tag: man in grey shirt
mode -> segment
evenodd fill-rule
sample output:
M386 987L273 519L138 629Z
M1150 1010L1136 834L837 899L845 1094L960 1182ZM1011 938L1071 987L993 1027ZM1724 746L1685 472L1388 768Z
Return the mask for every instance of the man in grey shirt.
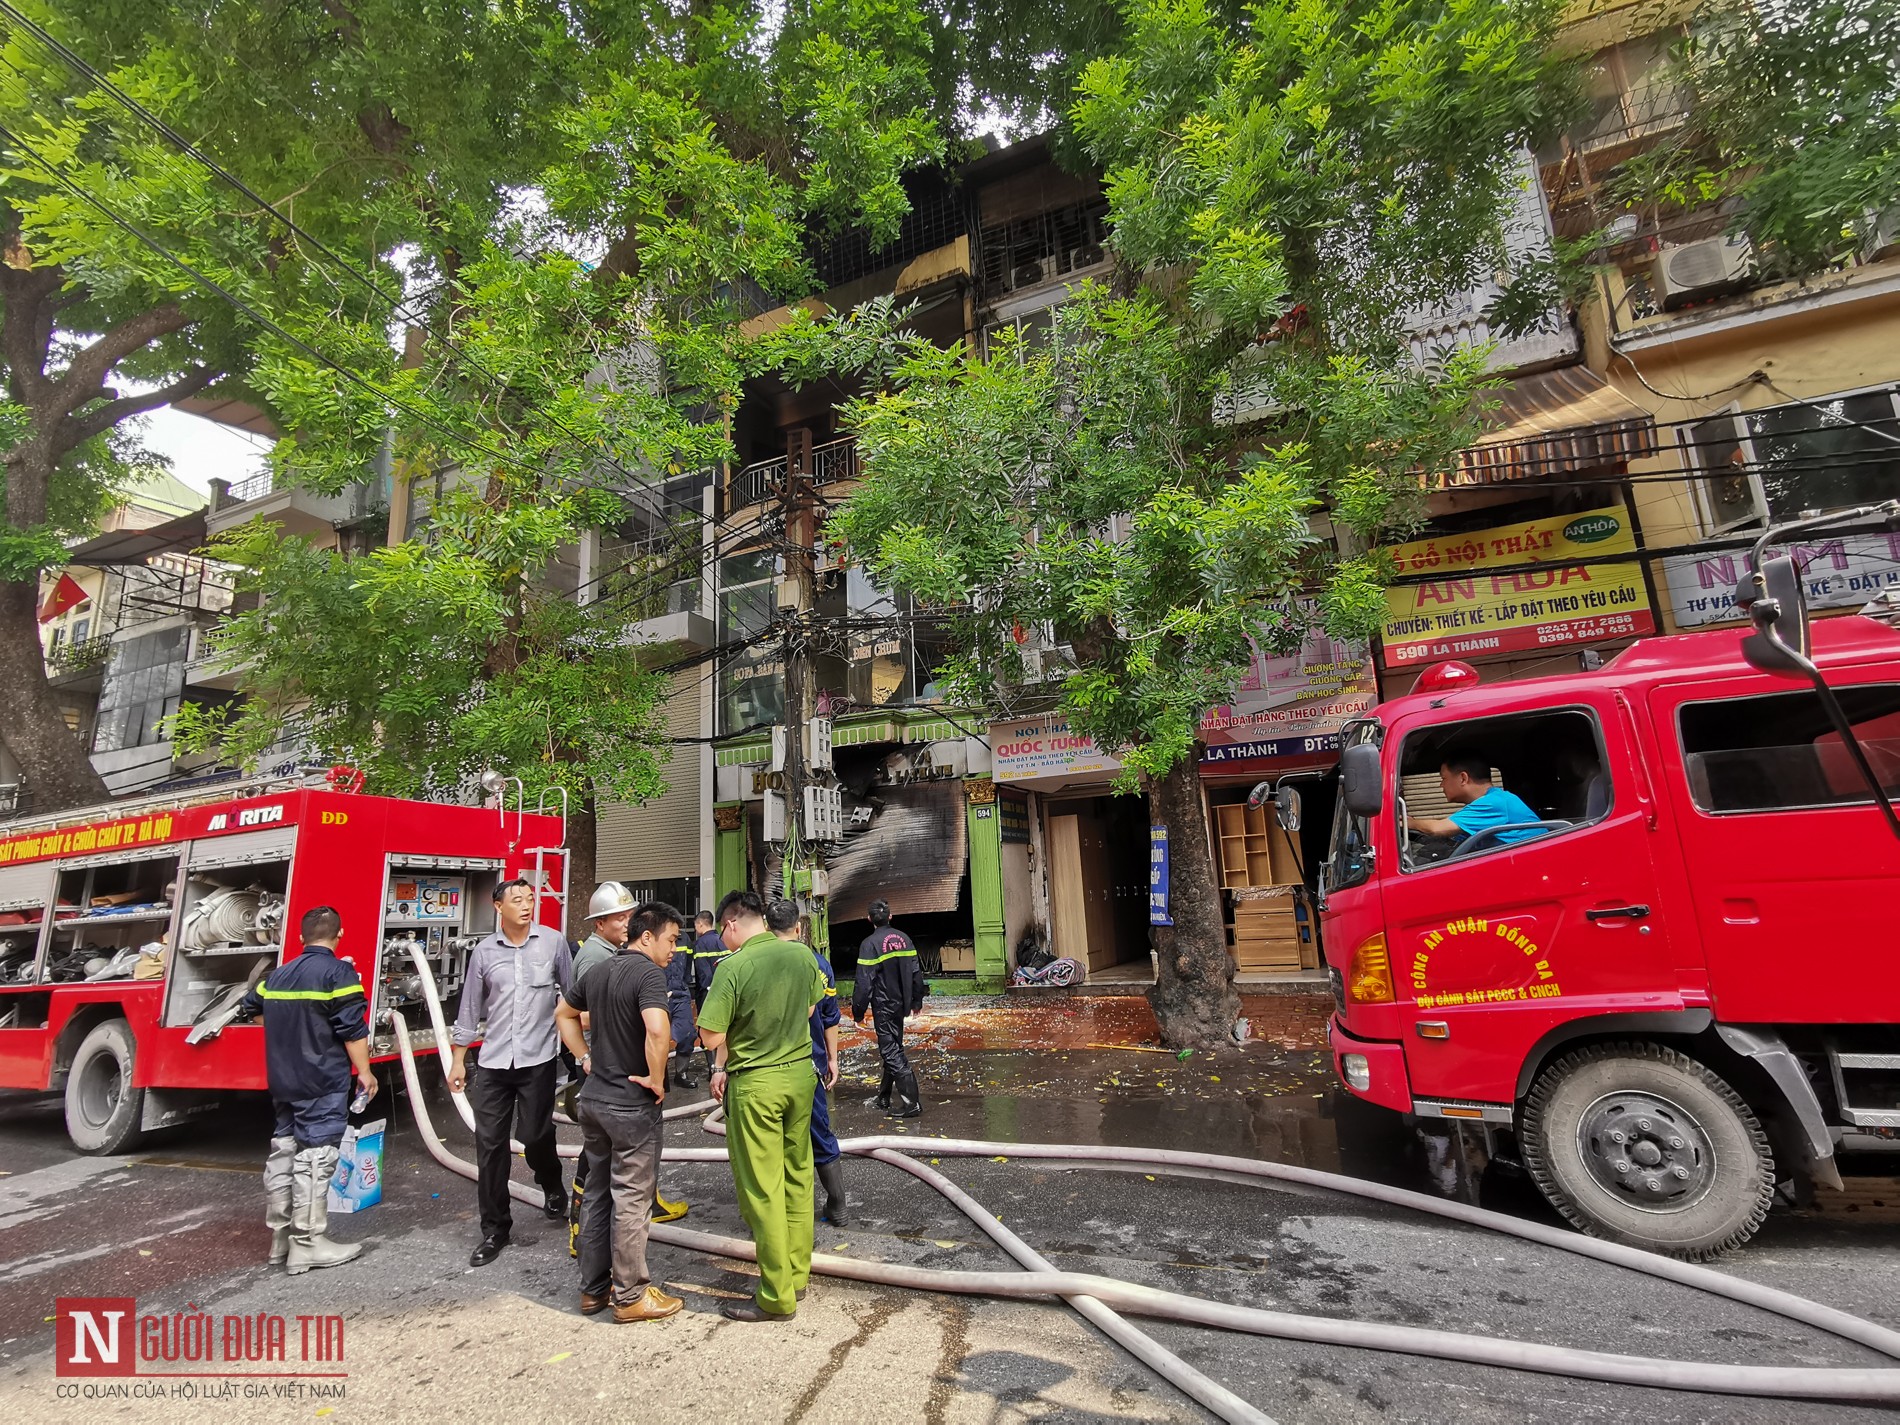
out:
M482 1038L471 1099L475 1120L482 1240L469 1259L473 1267L492 1262L509 1243L512 1226L509 1180L511 1135L520 1137L524 1157L544 1193L544 1212L556 1221L567 1216L567 1195L557 1154L553 1119L558 1038L554 1022L556 1003L571 981L571 952L562 933L534 922L537 894L527 880L515 879L496 885L497 930L472 950L452 1038L454 1049L448 1086L459 1093L467 1084L467 1047Z

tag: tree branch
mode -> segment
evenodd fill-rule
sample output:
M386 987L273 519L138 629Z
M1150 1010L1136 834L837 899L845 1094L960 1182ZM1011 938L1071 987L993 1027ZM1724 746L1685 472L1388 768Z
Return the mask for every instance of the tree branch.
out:
M61 450L69 450L128 418L193 396L225 374L221 368L209 365L198 368L170 384L145 393L113 399L79 417L65 417L60 421L59 442Z
M101 392L108 374L118 362L162 337L187 327L192 319L175 303L167 302L119 323L81 350L54 384L56 395L47 410L35 413L53 417L65 416Z
M44 369L52 331L52 307L64 275L56 268L18 268L9 263L0 263L0 354L4 354L8 369L8 382L13 399L29 406L43 395L49 384Z

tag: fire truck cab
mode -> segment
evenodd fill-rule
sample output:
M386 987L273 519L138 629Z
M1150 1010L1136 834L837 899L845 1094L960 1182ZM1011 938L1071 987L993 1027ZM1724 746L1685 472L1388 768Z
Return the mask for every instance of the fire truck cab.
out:
M1341 788L1321 883L1336 1072L1355 1095L1409 1114L1491 1124L1551 1202L1584 1232L1701 1259L1747 1240L1766 1215L1779 1180L1839 1185L1838 1151L1900 1144L1900 956L1893 953L1900 839L1815 687L1750 665L1738 630L1644 639L1597 671L1486 686L1462 663L1428 669L1413 693L1382 705L1342 737ZM1900 793L1900 634L1877 619L1853 615L1815 623L1811 652L1881 786ZM1476 756L1536 820L1438 840L1420 832L1448 816L1440 770L1448 758Z
M356 967L368 993L373 1060L396 1057L390 1018L401 1014L418 1046L435 1043L415 956L424 957L449 1014L453 1013L469 948L496 925L491 890L503 879L524 876L540 890L537 918L559 928L565 921L566 866L561 815L398 800L282 782L159 801L112 804L0 827L0 1088L64 1091L68 1134L83 1152L124 1151L141 1133L213 1111L220 1091L267 1089L262 1027L227 1023L247 989L298 948L297 929L305 912L324 903L338 909L345 929L337 953Z

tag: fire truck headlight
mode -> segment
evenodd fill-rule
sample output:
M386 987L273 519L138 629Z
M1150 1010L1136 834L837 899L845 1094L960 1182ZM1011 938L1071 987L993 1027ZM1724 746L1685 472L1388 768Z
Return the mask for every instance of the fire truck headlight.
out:
M1352 1053L1341 1056L1341 1065L1342 1075L1348 1087L1357 1092L1369 1091L1371 1083L1370 1063L1367 1055Z
M1346 988L1348 1001L1363 1004L1392 1002L1395 997L1386 942L1383 934L1374 934L1358 946L1352 954Z

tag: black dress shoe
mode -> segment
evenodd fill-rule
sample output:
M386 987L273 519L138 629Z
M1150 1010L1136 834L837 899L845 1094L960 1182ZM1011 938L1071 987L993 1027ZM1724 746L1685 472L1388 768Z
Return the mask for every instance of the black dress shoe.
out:
M777 1314L766 1312L757 1305L755 1301L727 1302L722 1309L722 1315L731 1320L750 1323L771 1322L783 1322L793 1319L794 1313Z
M544 1212L550 1219L564 1221L569 1217L569 1196L566 1188L544 1189Z
M484 1266L496 1259L509 1244L509 1238L506 1234L486 1237L471 1254L469 1260L471 1266L476 1267Z

